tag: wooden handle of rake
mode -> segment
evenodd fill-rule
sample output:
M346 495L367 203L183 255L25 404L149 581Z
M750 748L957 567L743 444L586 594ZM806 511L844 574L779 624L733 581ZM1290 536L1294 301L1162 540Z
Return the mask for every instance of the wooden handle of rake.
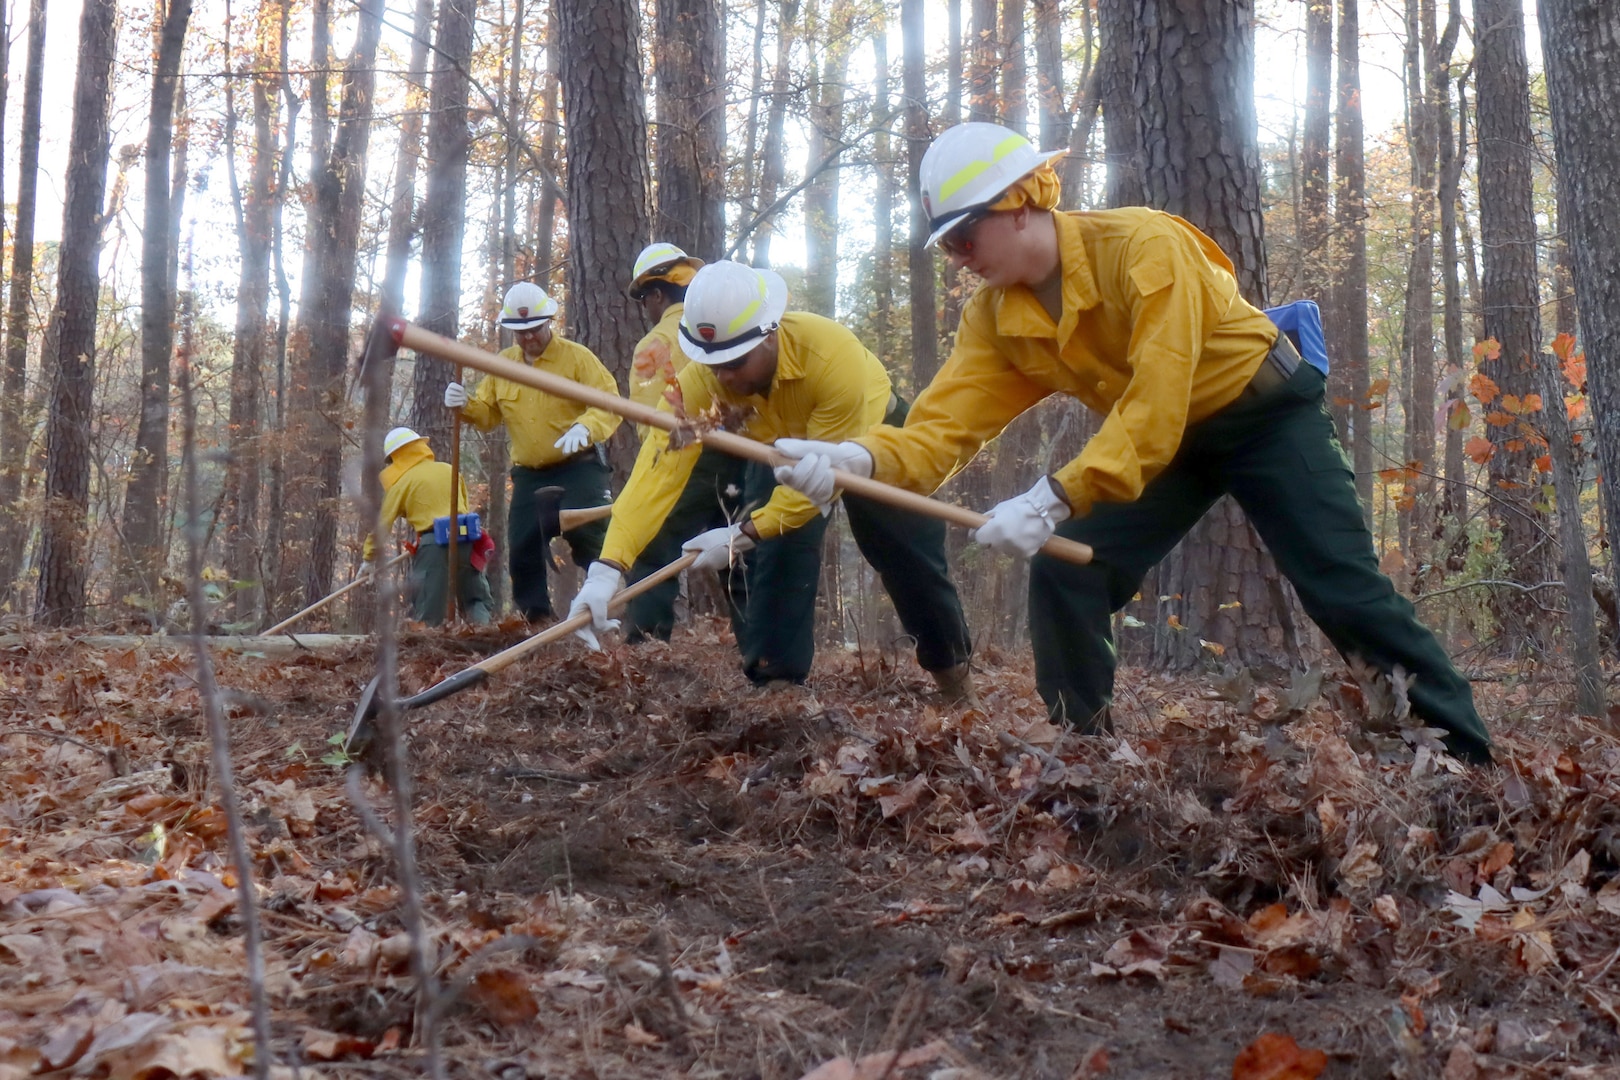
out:
M389 321L388 329L396 345L432 355L621 416L632 421L670 431L679 425L672 414L524 365L431 332L396 318ZM989 520L984 514L840 470L835 470L837 486L846 492L968 528L977 528ZM795 461L766 444L725 431L701 431L701 443L735 456L770 466L789 465ZM1093 552L1088 545L1056 536L1048 539L1041 551L1057 558L1082 565L1090 563Z
M590 612L584 612L547 628L539 633L473 666L486 674L493 675L539 647L559 640L593 623ZM615 593L608 605L610 611L619 610L630 601L676 576L696 560L698 553L694 552L680 557L651 574Z
M272 636L280 633L305 617L325 607L365 583L368 578L358 578L262 632L258 636L263 637ZM409 556L411 552L403 552L384 563L381 569L385 570L396 566Z
M461 512L460 492L461 422L460 409L452 409L451 414L452 425L451 440L451 472L450 515L447 556L448 562L448 583L446 605L446 622L452 624L456 621L459 605L458 582L458 557L459 519ZM460 365L456 365L454 371L454 382L462 382L462 370Z

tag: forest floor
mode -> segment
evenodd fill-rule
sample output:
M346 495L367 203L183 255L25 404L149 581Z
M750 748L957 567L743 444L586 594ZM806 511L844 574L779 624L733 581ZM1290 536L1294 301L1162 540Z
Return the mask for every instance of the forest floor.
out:
M808 693L747 688L725 629L703 622L673 642L588 654L571 642L410 717L419 856L438 976L451 990L442 1030L451 1075L523 1078L755 1077L784 1080L1148 1077L1596 1077L1620 1072L1620 739L1569 712L1556 674L1495 670L1475 686L1504 765L1467 771L1399 728L1400 696L1329 664L1324 691L1124 670L1114 736L1082 739L1047 724L1024 663L980 657L980 708L940 708L915 665L822 651ZM251 1051L244 945L193 666L184 651L94 649L42 635L0 653L0 1076L213 1077L247 1072ZM343 768L323 761L375 667L369 647L291 657L220 659L261 898L278 1075L418 1077L423 1070L393 865L347 801ZM461 636L407 634L400 680L411 693L518 638L511 627ZM363 790L384 817L389 793L375 778Z

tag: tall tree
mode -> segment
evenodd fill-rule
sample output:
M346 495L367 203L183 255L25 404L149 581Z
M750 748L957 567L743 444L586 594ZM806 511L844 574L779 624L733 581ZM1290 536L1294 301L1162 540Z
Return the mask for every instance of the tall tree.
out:
M838 202L840 171L835 160L843 148L845 84L854 15L852 0L834 0L826 21L821 27L806 28L810 36L822 42L822 66L811 109L804 201L806 253L806 273L799 303L807 310L830 317L836 315L839 225Z
M1141 205L1145 202L1142 151L1134 98L1135 70L1136 5L1133 0L1097 0L1100 49L1098 68L1099 92L1103 120L1106 161L1106 183L1105 204L1111 207Z
M20 566L26 522L18 501L33 420L23 406L27 390L27 368L34 261L34 241L47 6L46 0L31 0L19 151L19 172L12 242L12 264L6 323L5 368L0 387L0 595L10 594Z
M372 120L376 51L380 37L383 0L361 0L355 42L343 70L337 132L330 136L324 85L312 118L319 154L315 156L299 319L301 385L310 410L302 415L298 453L305 496L297 549L306 604L329 593L337 558L347 363L352 336L353 294L367 151ZM323 78L312 78L312 101ZM322 41L317 48L324 54L328 44Z
M1300 162L1302 196L1298 229L1303 267L1303 292L1305 297L1325 305L1330 279L1327 247L1330 222L1329 187L1329 159L1332 65L1332 0L1305 0L1307 85Z
M1482 253L1481 302L1485 336L1498 344L1480 365L1504 395L1520 398L1542 391L1537 372L1541 344L1540 301L1536 255L1537 235L1532 185L1533 153L1524 21L1521 0L1475 0L1479 214ZM1487 426L1494 450L1489 463L1492 483L1491 515L1501 532L1504 571L1512 580L1529 585L1545 581L1550 567L1545 519L1523 495L1537 489L1534 461L1542 452L1525 438L1520 423ZM1507 641L1523 644L1536 632L1538 608L1525 593L1497 593L1495 599Z
M596 0L588 4L558 4L561 80L567 127L570 176L582 181L567 184L569 232L569 335L596 353L622 387L628 384L630 360L642 325L639 310L623 289L624 270L649 240L650 219L645 110L639 34L639 8L634 0ZM622 437L608 447L617 472L628 472L635 449Z
M997 31L998 0L972 0L968 42L966 46L970 121L995 122L998 118L997 88L1000 53Z
M106 174L109 158L109 114L112 65L116 49L116 4L111 0L85 0L82 10L58 272L57 296L47 337L57 347L45 362L51 383L46 434L47 460L37 613L49 625L68 625L82 621L85 610L88 559L87 524L96 345L96 320L99 307L99 267Z
M1620 41L1620 11L1600 0L1539 0L1538 9L1554 134L1559 163L1560 219L1570 243L1581 334L1589 357L1613 357L1620 346L1620 263L1612 244L1620 212L1620 71L1613 62L1614 48ZM1588 386L1593 405L1599 468L1603 478L1620 477L1620 374L1608 363L1588 364ZM1620 510L1611 488L1603 501L1609 536L1615 536ZM1582 618L1589 600L1572 589L1570 599L1572 614ZM1578 507L1566 505L1561 495L1559 516L1579 518ZM1560 386L1555 375L1545 381L1551 386ZM1601 687L1594 690L1601 705Z
M913 384L919 389L929 383L939 368L939 347L933 255L924 245L930 232L927 215L921 202L920 165L930 141L924 44L925 38L925 0L901 0L902 46L902 69L907 155L907 189L910 205L908 255L910 326Z
M888 47L888 22L886 14L880 10L875 17L872 35L874 58L874 88L872 123L876 130L874 146L874 173L875 189L873 207L875 230L873 254L873 274L875 337L876 354L887 365L890 360L893 326L893 225L894 167L892 137L893 114L890 89L891 74Z
M653 227L654 238L675 244L706 261L719 258L724 248L725 51L722 9L719 0L658 0L655 15L657 204Z
M170 188L175 96L192 0L158 0L154 23L157 42L145 156L144 220L141 273L141 406L125 504L124 536L127 546L120 589L121 597L138 596L149 613L160 604L159 578L165 558L163 520L168 478L167 459L171 356L174 345L174 275L177 264L178 214L171 205Z
M1139 144L1144 150L1143 189L1148 204L1184 217L1216 241L1233 262L1240 291L1250 302L1263 307L1268 299L1254 79L1253 6L1248 0L1154 0L1136 5L1132 92ZM1230 656L1252 663L1298 653L1294 613L1274 565L1232 500L1223 498L1160 567L1157 593L1180 597L1180 622L1197 633L1160 633L1156 659L1174 665L1196 662L1199 635L1222 643ZM1241 596L1242 607L1222 609L1221 597Z
M270 2L261 3L249 84L253 129L247 189L241 192L235 167L235 105L233 95L227 102L227 158L233 205L239 207L236 220L240 264L236 295L236 318L230 379L229 448L226 499L226 565L233 582L233 615L237 622L256 622L262 614L264 570L260 526L264 377L269 348L268 319L272 215L274 200L274 168L277 146L274 132L275 56L268 51L276 31Z
M417 321L426 329L453 339L458 333L462 286L462 254L466 223L468 149L470 141L468 109L469 75L473 46L476 0L440 0L431 82L427 136L427 173L422 218L421 293ZM453 418L443 404L444 388L454 375L451 367L443 362L421 358L414 366L411 426L441 448L449 448Z
M1605 495L1603 502L1608 537L1620 537L1620 500L1613 491L1620 482L1620 371L1609 359L1620 355L1620 252L1614 241L1620 234L1620 73L1614 62L1614 49L1620 41L1620 9L1602 0L1537 0L1560 183L1561 220L1570 239L1582 346L1592 360L1586 370L1594 417L1596 454Z
M1364 127L1361 96L1359 46L1359 0L1340 0L1335 157L1335 230L1338 242L1333 254L1337 275L1330 312L1329 345L1335 358L1329 377L1329 400L1341 437L1351 448L1358 495L1370 512L1373 474L1370 430L1369 359Z
M397 313L403 310L404 293L412 243L417 231L417 199L416 176L420 157L423 109L427 95L427 62L432 24L433 0L416 0L406 93L406 107L400 121L399 143L388 222L385 269L380 305L383 311Z
M1442 277L1444 337L1448 370L1460 375L1466 363L1463 342L1463 310L1458 265L1458 203L1460 183L1466 161L1467 135L1466 110L1459 107L1457 134L1453 135L1449 65L1437 68L1438 94L1441 107L1438 111L1439 174L1438 195ZM1442 508L1449 545L1444 557L1448 571L1462 570L1468 498L1464 469L1462 428L1468 415L1466 381L1459 377L1450 380L1444 414L1448 420L1445 437L1445 484ZM1459 19L1459 0L1449 0L1450 14L1448 22ZM1461 85L1459 81L1459 106L1461 102Z
M773 231L774 208L785 170L784 145L787 107L792 96L791 77L791 60L799 7L798 0L780 0L778 7L777 47L762 156L758 203L758 221L755 227L752 263L757 266L770 266L770 248Z
M1004 59L1002 70L1003 91L1000 102L1000 118L1004 125L1026 135L1028 126L1027 74L1027 43L1025 39L1025 0L1002 0L1000 39L1001 54Z

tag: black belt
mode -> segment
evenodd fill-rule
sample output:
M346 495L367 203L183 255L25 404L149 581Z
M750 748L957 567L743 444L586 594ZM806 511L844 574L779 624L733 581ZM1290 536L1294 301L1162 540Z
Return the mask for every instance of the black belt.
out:
M1256 397L1265 395L1285 385L1293 376L1302 362L1302 357L1287 334L1279 331L1276 340L1240 397Z

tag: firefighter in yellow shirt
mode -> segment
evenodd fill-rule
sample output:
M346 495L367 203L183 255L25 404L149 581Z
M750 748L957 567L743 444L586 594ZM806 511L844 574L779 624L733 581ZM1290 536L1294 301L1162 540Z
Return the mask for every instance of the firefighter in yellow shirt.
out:
M462 384L452 382L445 388L444 403L483 432L505 423L510 438L513 487L509 518L508 555L514 604L529 621L552 616L547 579L549 552L540 528L535 493L543 487L560 486L565 492L560 505L564 509L596 506L610 502L609 471L602 445L621 423L617 414L585 406L494 375L480 380L470 397ZM559 307L538 285L521 281L507 291L499 323L514 332L516 344L500 355L609 393L619 393L613 376L590 350L555 333L550 325ZM606 527L598 520L563 534L578 565L587 567L599 553Z
M1144 208L1054 214L1060 187L1049 160L1020 135L998 125L968 122L941 134L921 163L921 184L935 242L985 281L966 306L952 355L914 405L904 428L884 427L845 443L780 441L777 448L801 461L776 471L780 480L818 499L831 495L835 467L931 493L1019 414L1054 392L1072 395L1105 418L1077 458L995 508L974 538L1006 554L1030 559L1029 610L1038 688L1053 714L1087 731L1107 729L1115 667L1110 615L1132 599L1142 579L1222 494L1240 502L1311 616L1339 649L1389 673L1398 665L1417 679L1409 692L1414 713L1445 732L1448 748L1466 761L1489 762L1491 741L1473 705L1471 687L1379 568L1351 474L1324 404L1326 352L1309 362L1263 313L1240 297L1230 261L1209 238L1178 217ZM1092 545L1095 560L1085 568L1035 554L1053 533Z
M669 242L648 245L635 260L628 292L654 324L636 346L632 368L632 399L655 409L664 400L664 391L689 361L678 340L687 286L704 263ZM628 575L629 583L637 581L677 558L683 543L698 533L728 522L740 510L745 463L708 446L702 449L682 492L654 539L642 551ZM634 642L653 636L667 641L673 631L679 581L670 581L633 600L627 607L627 641ZM741 574L731 576L731 582L741 590ZM743 603L740 591L729 599L734 605ZM639 429L643 441L649 429Z
M388 463L380 475L384 496L379 519L379 531L385 533L402 517L418 535L408 586L412 618L432 626L441 624L446 616L449 575L448 524L451 511L451 466L436 460L426 438L406 426L390 430L383 443ZM493 605L483 562L491 545L463 532L457 537L457 590L461 617L476 626L490 623ZM361 578L373 575L377 534L369 534L364 542ZM465 485L458 482L458 513L475 520L478 515L466 515L467 495ZM445 528L435 530L441 520Z
M693 362L677 376L685 413L696 417L716 403L749 410L743 431L762 442L786 436L839 439L862 434L884 419L899 420L905 413L880 362L848 329L815 314L786 311L787 288L779 275L730 261L703 266L689 285L680 328L682 350ZM749 466L742 493L748 516L690 538L682 550L700 553L696 567L745 575L746 609L734 620L745 673L754 683L802 682L810 671L814 645L814 605L830 500L818 505L792 489L778 486L768 468ZM967 670L971 646L959 599L946 569L943 524L849 495L843 501L857 546L885 583L906 632L916 640L918 659L953 699L971 694ZM599 562L593 564L569 614L591 611L595 632L617 625L606 618L607 602L680 499L701 453L699 445L670 450L667 432L650 432L616 507Z

